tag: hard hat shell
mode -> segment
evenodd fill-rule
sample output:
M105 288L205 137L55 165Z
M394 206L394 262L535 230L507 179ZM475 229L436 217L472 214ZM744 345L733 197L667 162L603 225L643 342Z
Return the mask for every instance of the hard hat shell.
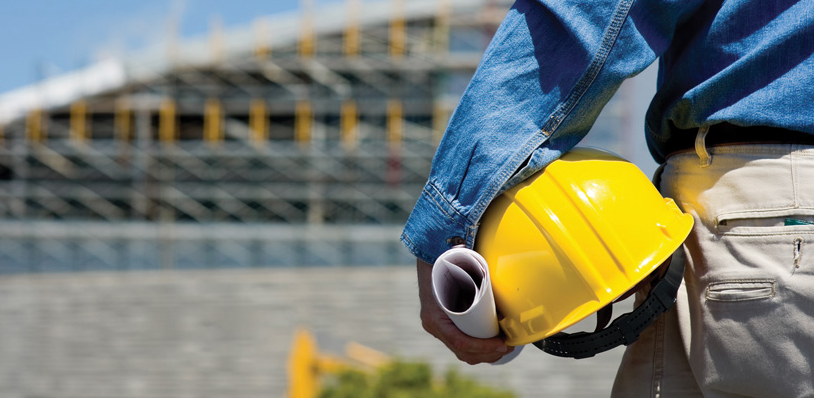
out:
M485 259L488 265L501 325L509 345L521 345L541 340L563 330L614 301L659 267L686 240L693 223L692 217L681 212L672 199L664 198L641 171L633 164L609 152L587 148L575 148L520 184L504 192L491 203L484 214L476 237L475 248Z

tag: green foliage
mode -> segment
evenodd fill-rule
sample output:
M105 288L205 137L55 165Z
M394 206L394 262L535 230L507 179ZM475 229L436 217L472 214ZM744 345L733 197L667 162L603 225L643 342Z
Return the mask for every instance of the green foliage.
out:
M420 363L395 362L381 368L378 374L378 379L375 384L374 393L374 397L379 398L397 398L430 397L432 394L432 373L429 365Z
M479 383L474 380L459 373L453 369L449 369L445 376L445 383L437 395L438 398L458 398L462 397L473 398L514 398L515 394L507 390L498 390Z
M499 390L478 382L451 369L445 375L443 380L437 381L433 380L431 367L425 363L400 361L395 361L373 373L366 373L355 370L346 370L329 379L318 398L458 398L462 397L473 398L515 398L515 394L506 390Z
M370 376L366 373L354 370L347 370L338 374L331 386L322 390L319 397L322 398L375 398Z

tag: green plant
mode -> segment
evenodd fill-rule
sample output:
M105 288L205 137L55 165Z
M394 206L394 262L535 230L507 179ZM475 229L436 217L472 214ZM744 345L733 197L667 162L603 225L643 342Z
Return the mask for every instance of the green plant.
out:
M471 398L515 398L515 394L510 391L493 388L461 374L453 369L448 370L442 380L434 380L432 376L432 370L429 364L418 362L410 362L397 360L371 373L367 373L356 370L345 370L328 379L318 398L458 398L462 397Z

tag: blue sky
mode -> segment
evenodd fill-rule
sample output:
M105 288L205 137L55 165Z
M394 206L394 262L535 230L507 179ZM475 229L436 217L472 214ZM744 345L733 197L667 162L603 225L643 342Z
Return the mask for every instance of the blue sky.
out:
M53 0L3 0L0 6L0 52L3 60L0 64L0 93L32 83L42 77L78 68L96 61L103 55L142 48L158 41L168 32L171 18L177 20L180 34L185 37L206 34L214 18L218 18L224 27L248 24L258 16L297 9L300 0ZM315 0L317 5L340 0Z

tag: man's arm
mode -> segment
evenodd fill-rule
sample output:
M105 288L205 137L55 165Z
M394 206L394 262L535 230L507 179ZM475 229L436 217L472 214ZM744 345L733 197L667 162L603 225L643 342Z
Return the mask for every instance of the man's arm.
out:
M443 252L456 244L473 247L479 221L488 204L503 191L531 176L572 148L587 134L603 107L625 79L635 75L652 63L669 46L676 25L700 4L700 0L596 0L592 1L518 0L509 12L496 33L451 119L433 161L431 174L405 226L402 241L418 259L431 263Z
M592 1L518 0L496 33L451 119L434 159L430 176L404 229L401 240L418 259L418 273L422 323L425 329L444 343L463 361L470 363L493 362L511 350L498 339L474 339L461 333L435 302L430 284L431 264L442 253L458 243L472 249L482 213L497 195L543 168L576 145L589 130L605 104L624 80L642 71L664 51L671 41L676 24L700 4L701 0L596 0Z

